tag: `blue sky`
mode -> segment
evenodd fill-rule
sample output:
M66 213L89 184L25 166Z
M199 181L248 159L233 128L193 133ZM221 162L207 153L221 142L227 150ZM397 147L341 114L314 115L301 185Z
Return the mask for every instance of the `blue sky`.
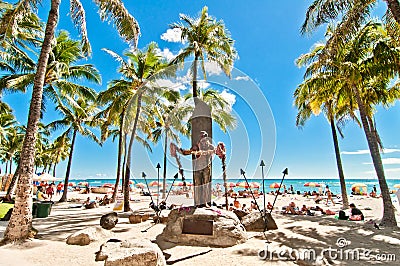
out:
M281 177L281 173L284 168L289 167L289 177L332 178L337 177L337 172L331 134L329 125L323 116L312 117L301 130L295 127L296 110L293 105L293 93L297 85L302 82L304 70L296 67L294 62L297 57L308 51L314 43L323 39L323 27L310 36L300 36L299 29L304 19L306 10L311 1L186 1L182 0L162 1L124 1L125 5L138 21L141 28L141 35L138 46L142 48L152 41L156 41L165 54L176 54L182 48L182 44L162 40L161 35L167 32L169 24L179 21L179 13L196 16L205 4L209 7L209 14L224 21L234 40L239 56L234 67L250 78L247 85L258 87L268 104L255 91L253 103L250 95L245 92L235 96L236 101L233 107L240 123L238 129L226 135L215 129L214 140L228 142L228 148L233 148L228 167L228 178L239 178L239 168L245 169L249 176L260 177L261 171L258 166L260 158L272 164L266 178ZM111 24L101 22L97 13L97 8L89 1L85 1L89 38L92 45L93 54L88 62L94 64L101 72L103 81L101 86L95 87L97 91L104 90L108 81L119 77L116 71L118 64L101 49L108 48L120 54L129 46L121 41ZM115 177L117 145L108 140L101 148L88 140L78 137L74 154L71 177L78 178ZM376 178L363 131L353 123L349 123L344 130L345 138L340 140L345 175L350 178ZM376 116L377 126L387 152L382 155L387 177L396 179L400 173L400 149L398 136L400 129L400 106L398 103L387 111L379 107ZM153 167L157 162L162 163L162 149L159 144L150 156L137 144L134 149L133 175L138 178L143 170L152 177L157 175ZM12 105L19 121L26 122L31 90L25 95L18 94L6 95L4 99ZM62 1L62 5L58 29L66 29L77 39L77 32L73 28L68 11L69 1ZM57 168L57 177L64 177L65 162ZM57 116L50 109L43 122L49 122ZM50 1L44 1L40 14L47 14ZM220 162L214 161L215 177L220 175ZM176 171L171 162L168 170L171 178ZM385 4L380 3L379 9L386 8ZM271 120L268 103L273 116L273 123ZM182 145L189 145L187 141ZM233 94L238 91L229 91Z

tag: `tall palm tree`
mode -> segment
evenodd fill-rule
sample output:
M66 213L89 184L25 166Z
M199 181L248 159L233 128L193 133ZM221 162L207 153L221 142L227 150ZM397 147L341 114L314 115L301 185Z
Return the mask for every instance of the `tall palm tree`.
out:
M372 22L365 25L358 31L351 34L346 42L336 47L336 50L332 52L332 48L322 50L317 64L311 65L308 70L327 75L341 82L340 90L346 90L346 95L351 95L352 99L356 102L361 122L369 147L373 163L378 179L382 194L384 208L384 212L381 223L386 226L395 226L397 225L381 159L375 125L370 122L374 121L370 118L372 107L378 104L388 105L400 96L397 87L389 88L390 81L398 74L400 68L399 61L395 59L400 57L398 50L393 41L389 37L381 24Z
M179 64L183 63L189 58L193 58L192 69L192 93L193 97L198 97L197 78L197 70L199 62L204 76L206 78L206 69L205 62L208 61L215 62L224 72L228 76L230 76L230 72L237 54L233 46L234 42L224 24L223 21L218 21L208 14L208 7L204 6L198 18L192 18L186 15L182 14L180 16L182 23L175 23L170 26L173 29L180 29L182 33L181 38L189 43L171 62L171 64Z
M77 64L78 61L84 58L82 47L79 42L69 38L69 33L65 31L60 31L57 35L52 47L48 62L43 86L44 96L56 103L65 98L69 98L75 94L79 94L87 97L91 97L92 89L81 85L77 82L84 80L99 83L101 82L100 75L93 65L89 64ZM0 85L5 88L12 88L15 90L23 91L29 86L34 85L35 69L33 68L20 73L11 73L0 78ZM44 100L41 108L45 110Z
M38 61L37 66L28 118L27 131L24 141L21 156L21 176L19 183L14 211L4 235L4 239L12 241L24 239L28 237L32 226L31 201L32 202L30 181L33 173L33 164L35 153L35 141L37 130L37 125L39 121L42 102L43 87L47 65L51 49L51 45L59 17L59 9L61 0L51 0L51 5L46 25L45 34ZM125 40L136 43L140 30L136 20L128 13L121 0L93 0L99 7L100 11L100 15L103 20L112 20L116 26L119 33ZM79 0L71 0L71 17L78 28L83 41L83 46L87 54L91 52L86 30L85 13L82 5ZM16 7L16 12L11 16L1 20L0 25L9 25L13 28L22 16L30 11L31 6L35 7L41 2L38 0L22 0L17 2Z
M342 25L339 30L342 32L349 32L358 28L360 24L368 19L372 9L376 4L378 0L342 0L338 1L322 0L314 0L307 10L306 17L301 29L302 33L313 31L316 28L321 25L341 17L342 21ZM384 0L387 4L388 8L386 12L386 17L393 17L398 24L400 24L400 5L398 0Z
M354 108L348 108L348 101L339 101L339 97L335 97L335 94L329 96L329 86L338 86L337 82L328 82L323 75L315 75L315 76L306 80L301 84L299 85L294 94L295 100L295 104L298 109L298 113L296 121L296 126L300 127L304 126L305 122L310 118L311 114L318 115L322 109L330 125L333 139L336 160L342 195L342 208L345 209L349 207L346 186L339 145L337 131L341 132L341 128L337 125L336 120L341 120L347 116L350 109L351 114ZM326 89L320 90L323 85ZM332 92L336 87L330 90ZM344 103L344 106L339 106Z
M142 105L144 103L154 101L150 94L154 94L154 88L147 80L158 72L164 69L168 66L166 60L157 54L157 43L150 43L144 50L131 50L124 53L126 60L112 51L106 50L112 56L120 63L119 71L123 76L122 80L111 81L109 92L114 91L115 100L112 105L114 109L119 111L124 121L131 121L125 126L129 129L130 135L128 147L125 151L127 155L126 160L123 184L124 198L124 211L130 211L129 200L129 180L131 173L130 167L131 165L131 155L133 143L137 136L136 131L138 128ZM170 72L166 70L166 75ZM124 128L120 125L122 129Z
M71 151L71 146L70 139L65 135L61 135L55 139L51 146L47 151L50 155L51 160L53 167L52 175L56 178L56 168L59 162L63 161L69 157L70 149Z
M155 105L150 107L153 115L154 123L151 123L152 127L149 137L155 143L159 142L163 136L164 137L163 162L163 181L162 198L165 198L167 173L167 157L168 141L171 140L175 142L180 143L179 133L185 136L189 136L189 131L187 126L184 122L185 118L192 110L191 106L181 99L179 92L176 92L165 95L167 100L158 100Z
M75 101L66 104L60 103L57 108L63 116L62 119L51 122L48 127L56 130L67 127L67 128L62 134L63 138L67 137L71 139L71 143L64 184L64 190L59 202L64 202L67 200L67 196L68 186L72 163L73 153L75 146L76 137L78 133L93 140L97 143L101 143L96 136L90 129L93 124L93 120L94 114L98 112L97 104L90 100L86 99L82 97L80 97Z

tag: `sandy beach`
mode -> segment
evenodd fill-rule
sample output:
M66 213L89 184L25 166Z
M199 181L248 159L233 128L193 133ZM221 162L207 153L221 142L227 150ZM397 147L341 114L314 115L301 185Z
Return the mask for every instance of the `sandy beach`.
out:
M279 230L266 231L265 234L256 232L247 232L249 239L245 243L227 248L180 246L166 242L158 244L163 252L172 256L167 260L175 265L303 265L331 265L335 264L348 265L376 264L381 265L398 265L400 258L400 230L384 229L376 230L370 220L377 222L382 212L381 199L357 196L350 197L350 203L354 203L363 211L365 218L364 222L344 221L335 219L334 215L323 215L316 212L315 216L281 214L280 209L291 201L295 202L297 206L316 206L312 198L308 198L298 195L278 196L273 214ZM53 204L50 216L46 218L37 218L33 219L33 225L39 232L37 239L29 240L23 244L10 244L0 247L0 265L36 265L40 266L55 265L104 265L104 262L95 262L95 253L107 238L96 241L86 246L66 245L66 238L71 234L86 227L97 226L102 215L113 211L113 205L103 206L93 209L73 208L77 203L73 202ZM144 239L155 240L166 225L157 224L144 233L140 231L147 228L153 224L151 220L137 224L130 224L126 213L119 213L119 221L116 227L111 230L114 238L123 239ZM371 256L357 260L341 258L327 257L322 261L295 260L288 255L288 250L292 249L299 254L305 249L314 251L318 256L324 248L338 249L339 241L346 243L341 249L365 249L370 251ZM150 198L136 194L131 196L131 209L135 210L148 206ZM182 196L173 196L168 199L169 204L187 204L192 200ZM92 198L102 196L94 194L80 194L73 192L69 194L69 199L84 199L88 196ZM272 253L276 253L274 257L263 260L259 256L259 252L267 249ZM317 205L325 210L329 209L337 212L340 208L340 204L326 206L324 203ZM3 235L7 222L1 221L0 226L0 238ZM250 205L252 198L239 198L240 203ZM266 201L273 202L274 196L266 194ZM217 198L216 203L223 203L225 198ZM263 199L262 195L257 201L262 207ZM185 259L185 257L201 253L205 254ZM397 219L400 220L400 214L396 210ZM277 252L281 252L282 256L276 257ZM379 259L392 260L383 262ZM234 200L229 198L230 204Z

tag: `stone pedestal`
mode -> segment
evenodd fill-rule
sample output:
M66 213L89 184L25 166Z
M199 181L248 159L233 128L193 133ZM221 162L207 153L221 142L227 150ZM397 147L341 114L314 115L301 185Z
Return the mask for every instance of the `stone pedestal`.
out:
M245 242L247 239L246 231L234 213L225 210L214 208L198 208L190 207L186 208L176 209L171 211L168 217L168 222L162 233L158 236L158 240L170 242L183 245L200 246L228 247ZM198 228L192 226L197 224L199 225ZM186 228L183 227L186 223Z

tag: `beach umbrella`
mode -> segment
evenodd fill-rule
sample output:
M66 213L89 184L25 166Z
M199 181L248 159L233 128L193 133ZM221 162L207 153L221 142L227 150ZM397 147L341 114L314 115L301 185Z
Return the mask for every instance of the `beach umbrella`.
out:
M185 186L186 185L187 187L187 184L184 184L184 182L176 182L178 183L174 183L173 186Z
M162 184L161 183L156 181L153 181L148 184L150 186L162 186Z
M251 188L260 188L260 183L256 182L251 182L250 185Z
M279 188L280 186L280 184L275 182L276 183L273 183L268 187L273 188Z
M367 185L363 183L356 183L354 184L353 184L351 188L354 193L357 194L362 194L367 193Z
M79 182L78 185L81 186L87 186L88 184L88 182Z
M133 180L129 180L129 184L134 184L134 181Z
M77 185L73 182L69 182L68 186L75 186Z
M114 184L108 183L106 183L101 186L104 187L114 188Z
M143 183L138 183L137 182L136 187L140 188L144 188L146 185Z
M313 182L308 182L303 185L306 187L320 187L321 185L317 183Z
M226 186L230 188L236 187L236 183L232 182L228 182L227 181Z
M236 187L247 188L249 188L248 184L244 181L240 182L239 181L236 185Z
M400 184L396 184L395 183L394 188L400 188Z

